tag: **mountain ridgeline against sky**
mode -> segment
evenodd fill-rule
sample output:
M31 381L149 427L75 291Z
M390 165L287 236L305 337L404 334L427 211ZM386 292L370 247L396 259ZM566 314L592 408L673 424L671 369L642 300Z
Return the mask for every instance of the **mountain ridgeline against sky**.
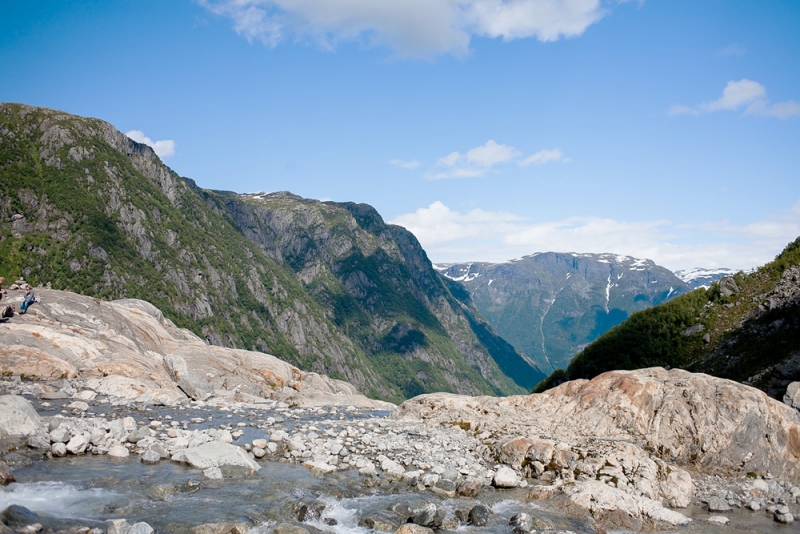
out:
M650 261L612 254L548 253L535 254L500 264L475 263L435 265L442 275L465 286L477 308L501 336L530 358L538 367L549 371L566 367L572 357L590 342L628 318L631 313L651 307L690 290L689 286L670 271Z
M627 321L608 332L575 357L565 371L556 371L535 389L542 391L565 381L582 378L588 379L610 370L643 368L655 366L676 367L742 382L758 387L773 397L782 398L789 383L800 380L800 237L787 246L775 260L750 273L741 272L713 283L709 289L701 288L649 309L632 315Z
M545 377L493 331L465 295L455 296L448 283L437 275L414 236L398 226L386 225L374 209L366 205L322 203L285 194L245 195L204 190L165 167L150 147L136 143L105 122L19 104L1 104L0 119L0 274L11 279L22 274L30 281L105 299L129 297L151 301L179 326L189 328L212 344L270 352L304 369L347 380L371 396L395 401L427 391L449 391L471 394L505 394L523 391Z

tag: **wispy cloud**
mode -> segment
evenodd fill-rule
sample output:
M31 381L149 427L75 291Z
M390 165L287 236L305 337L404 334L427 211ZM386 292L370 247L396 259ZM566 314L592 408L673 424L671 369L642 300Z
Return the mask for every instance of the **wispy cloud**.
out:
M697 115L707 112L744 110L742 114L786 119L800 114L800 104L790 100L771 104L766 97L766 88L758 82L746 79L736 81L729 81L724 89L721 97L714 101L702 103L694 107L678 104L672 106L666 111L670 115L680 115L684 114Z
M151 147L158 156L163 159L174 155L176 144L174 140L164 140L154 141L148 137L141 130L131 130L124 135L137 142Z
M569 161L558 148L550 150L543 150L525 158L521 152L512 146L500 144L490 139L485 144L471 149L464 153L455 151L439 159L434 166L435 170L426 174L426 178L433 180L453 178L472 177L480 177L500 165L515 162L522 167L534 164L538 165L550 162L565 162Z
M719 56L728 56L726 57L735 56L744 56L747 52L747 48L743 45L734 43L718 51Z
M542 150L518 162L521 167L532 165L541 165L550 162L570 162L569 158L566 158L560 149L556 148L557 149L546 150Z
M389 164L395 166L406 169L412 170L417 168L421 166L422 162L418 160L412 160L408 161L397 159L389 160Z
M196 0L199 4L214 13L232 20L235 31L251 42L259 41L271 48L290 38L299 39L309 38L330 49L340 41L360 40L369 44L388 45L404 56L427 57L446 53L462 55L468 52L471 38L475 36L512 40L526 38L535 38L544 42L582 35L587 28L601 19L605 12L599 0L285 0Z
M733 224L728 221L712 221L700 224L684 225L667 220L624 221L590 216L570 217L561 220L538 222L507 212L494 212L477 209L462 214L437 201L427 207L395 218L392 223L404 226L416 235L430 257L438 262L473 261L502 261L536 252L551 251L593 253L610 252L651 259L671 269L698 267L752 268L768 262L790 242L800 236L800 200L790 208L761 220L742 225Z

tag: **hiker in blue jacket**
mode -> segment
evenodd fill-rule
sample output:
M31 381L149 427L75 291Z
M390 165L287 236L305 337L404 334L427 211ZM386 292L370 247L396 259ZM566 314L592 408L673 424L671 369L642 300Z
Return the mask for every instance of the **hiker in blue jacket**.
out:
M25 314L28 308L31 304L35 302L35 296L34 292L32 288L28 283L25 287L26 292L22 303L20 307L20 314Z

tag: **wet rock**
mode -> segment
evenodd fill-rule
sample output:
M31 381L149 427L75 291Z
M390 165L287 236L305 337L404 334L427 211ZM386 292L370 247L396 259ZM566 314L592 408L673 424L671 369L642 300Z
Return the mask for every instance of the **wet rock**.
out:
M514 470L506 466L503 466L498 469L493 478L492 482L495 487L502 488L514 488L518 486L520 482L518 477Z
M433 492L442 495L449 497L454 497L456 493L456 486L454 481L442 478L436 483L432 489Z
M207 469L211 467L219 467L228 465L233 466L239 466L249 468L250 472L256 472L261 469L261 466L248 456L244 450L236 446L221 442L209 442L197 447L181 450L172 455L172 461L187 463L195 467L202 469Z
M472 476L471 478L468 478L457 488L456 493L460 496L468 498L473 498L479 495L483 488L483 484L481 480Z
M121 445L112 446L108 451L107 455L112 458L122 459L123 458L127 458L130 454L129 450L125 447Z
M730 506L725 500L718 497L711 497L707 503L709 512L722 512L731 510Z
M433 529L438 529L442 525L445 515L444 510L440 510L434 503L428 503L420 508L414 509L409 520L411 523Z
M532 529L533 519L529 514L523 512L514 515L509 520L509 525L515 534L526 534L530 533Z
M69 410L73 410L75 412L85 412L89 409L89 405L83 401L75 401L64 407Z
M396 517L387 513L383 513L377 512L361 517L358 524L361 527L384 532L393 532L398 528L399 524Z
M73 437L72 437L66 445L66 450L70 453L75 455L79 455L84 453L89 445L89 441L88 437L84 434L77 434Z
M794 516L790 512L788 506L784 505L779 505L773 513L773 518L775 522L786 524L792 523L794 520Z
M292 514L301 522L320 518L325 508L325 504L312 502L311 503L305 502L299 502L292 505Z
M11 470L5 462L0 461L0 486L6 486L11 483L16 481Z
M276 526L273 531L273 534L311 534L308 530L300 526L287 523L283 523Z
M396 530L394 534L433 534L433 530L429 528L418 525L416 524L410 523L401 526L400 528Z
M127 436L127 441L130 443L137 443L143 439L151 437L151 433L150 429L146 426L141 426Z
M559 488L555 486L543 485L534 485L528 494L528 499L539 500L544 500L549 499L553 497L560 492Z
M481 527L486 525L488 521L489 515L489 510L485 505L479 504L470 509L467 519L469 523L474 526Z
M730 521L729 517L718 515L716 516L712 516L707 519L708 522L724 526L728 524Z
M163 443L157 442L150 446L150 450L158 454L161 459L166 459L170 457L170 455Z
M11 505L4 510L0 516L0 520L6 525L14 530L18 531L23 527L40 524L39 518L35 513L24 507L19 505Z
M222 472L220 468L216 467L211 467L203 470L203 475L207 478L211 480L222 480L224 477Z
M408 502L402 501L391 504L387 509L399 517L400 523L406 523L411 516L413 512Z
M30 402L22 396L14 395L4 395L0 397L0 439L10 437L27 437L32 435L37 431L42 421Z
M221 522L219 523L212 523L201 525L194 527L190 530L191 534L245 534L250 530L245 524L236 524Z
M50 432L49 437L50 441L54 443L67 443L71 439L71 435L68 428L64 426L58 426Z
M118 519L110 521L110 523L106 534L150 534L154 533L154 529L148 524L144 522L140 522L130 525L126 519Z
M50 448L50 440L44 435L39 434L35 434L29 438L27 442L28 447L35 449L42 450L46 450Z
M53 456L58 457L62 457L66 456L67 452L66 444L58 442L51 445L51 452Z
M149 464L156 464L160 462L161 456L154 450L151 449L146 451L141 455L140 460L142 463Z
M256 459L260 459L267 455L265 449L259 447L255 447L251 450L253 454Z

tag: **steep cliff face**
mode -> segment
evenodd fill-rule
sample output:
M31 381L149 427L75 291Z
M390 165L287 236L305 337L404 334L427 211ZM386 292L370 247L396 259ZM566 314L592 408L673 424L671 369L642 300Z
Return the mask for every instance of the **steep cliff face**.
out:
M431 270L423 251L409 233L385 225L379 215L369 206L324 204L283 195L272 199L282 207L264 208L262 200L204 190L167 168L149 147L136 143L103 121L17 104L0 104L0 274L10 281L21 275L29 281L104 299L137 298L153 303L176 325L189 329L211 344L269 352L301 368L351 382L368 395L396 401L417 393L441 390L465 393L512 393L520 390L497 366L471 330L467 316Z
M103 121L78 117L56 111L6 103L0 107L0 251L3 275L12 280L21 274L31 281L103 298L140 298L156 305L179 326L186 327L213 344L268 351L310 371L324 372L349 381L379 397L397 397L396 388L370 370L362 351L334 326L293 275L244 238L234 225L210 208L193 182L180 177L163 165L150 148L134 142Z
M406 397L433 390L504 394L531 387L544 376L528 363L509 345L497 337L468 299L459 301L435 271L415 237L403 228L386 224L372 207L362 204L323 202L301 198L289 193L239 195L223 192L206 192L206 200L219 211L229 214L247 238L269 256L291 268L308 292L325 311L328 318L360 346L377 372L394 381ZM533 380L511 381L505 366L507 361L524 366Z

